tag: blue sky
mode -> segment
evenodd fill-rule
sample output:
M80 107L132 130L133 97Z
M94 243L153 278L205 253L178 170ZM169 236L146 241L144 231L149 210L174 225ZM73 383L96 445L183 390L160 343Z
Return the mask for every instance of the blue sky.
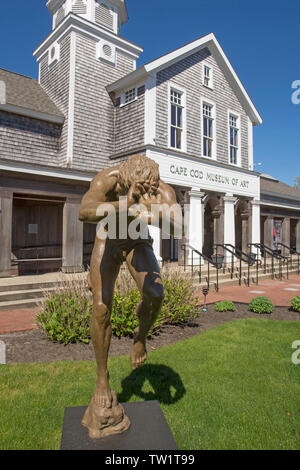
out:
M148 62L209 32L214 32L234 68L263 119L263 124L254 130L254 150L255 162L263 164L254 168L263 172L268 173L289 184L293 184L293 178L300 173L300 105L292 104L291 98L292 92L291 85L293 81L300 80L300 30L299 26L300 10L300 2L288 0L284 2L277 0L213 0L150 0L127 0L129 22L122 28L122 36L142 46L144 50L138 65ZM45 5L47 0L17 0L8 3L2 0L0 18L0 67L37 78L38 69L32 54L33 50L40 44L51 31L51 17Z

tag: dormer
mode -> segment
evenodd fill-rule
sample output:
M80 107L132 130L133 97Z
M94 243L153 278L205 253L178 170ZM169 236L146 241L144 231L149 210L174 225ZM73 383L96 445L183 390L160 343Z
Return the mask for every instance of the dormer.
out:
M53 24L52 28L53 30L59 26L59 25L69 13L77 15L107 30L116 34L120 34L121 25L127 22L128 18L125 0L48 0L47 5L48 8L53 17Z

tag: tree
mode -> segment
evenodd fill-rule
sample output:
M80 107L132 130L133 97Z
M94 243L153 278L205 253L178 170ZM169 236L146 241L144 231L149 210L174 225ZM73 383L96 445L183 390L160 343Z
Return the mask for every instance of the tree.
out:
M300 175L298 176L295 178L294 179L294 183L295 181L294 187L300 190Z

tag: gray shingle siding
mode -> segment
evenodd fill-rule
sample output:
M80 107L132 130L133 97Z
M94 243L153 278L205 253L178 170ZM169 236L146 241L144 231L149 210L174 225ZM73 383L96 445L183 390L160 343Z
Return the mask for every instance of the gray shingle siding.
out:
M145 101L144 96L145 90L141 91L138 95L136 100L121 107L117 106L115 109L114 143L115 141L114 153L120 152L143 145L144 141L144 130L145 108Z
M117 51L116 60L116 65L114 66L96 58L96 43L88 38L77 35L76 40L76 60L75 101L74 142L73 162L72 166L79 169L98 170L109 166L111 162L108 157L114 152L114 105L105 88L110 83L131 72L134 67L134 61L125 55Z
M40 83L49 96L65 116L65 122L62 129L60 148L60 152L58 156L58 160L57 164L60 166L65 166L67 162L67 149L68 127L69 99L70 62L70 34L60 43L60 60L55 64L49 67L48 66L48 56L45 56L40 65Z
M187 153L200 157L202 156L201 116L200 101L201 98L210 100L216 104L216 108L217 160L223 163L228 163L228 149L229 141L228 118L228 110L236 112L241 115L241 153L242 167L248 169L248 116L222 71L208 49L209 48L205 48L170 66L157 73L157 81L156 144L161 147L168 147L168 108L169 104L168 87L169 82L184 88L186 91L186 109L187 121L186 125L187 133ZM213 69L213 90L202 85L203 81L203 71L202 62L204 61L212 65Z
M34 119L0 111L0 159L4 159L41 164L42 165L57 166L57 158L59 153L60 143L60 139L61 126Z

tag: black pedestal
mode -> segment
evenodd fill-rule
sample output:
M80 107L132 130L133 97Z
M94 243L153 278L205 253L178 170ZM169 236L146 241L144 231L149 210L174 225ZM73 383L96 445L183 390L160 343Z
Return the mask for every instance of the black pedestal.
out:
M101 439L91 439L88 434L88 429L84 427L81 423L86 407L78 407L66 408L65 412L61 444L61 450L177 450L178 448L163 414L158 401L146 401L148 402L130 403L122 404L127 415L131 421L131 425L129 429L121 434L109 436Z

